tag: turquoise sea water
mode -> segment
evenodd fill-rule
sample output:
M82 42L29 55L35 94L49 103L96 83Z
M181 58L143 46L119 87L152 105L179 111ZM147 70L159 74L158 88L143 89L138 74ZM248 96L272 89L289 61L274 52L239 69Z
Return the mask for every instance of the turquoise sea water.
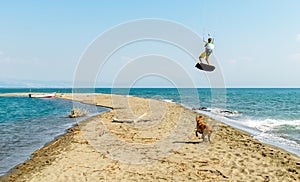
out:
M31 99L28 97L0 97L0 171L0 175L4 174L13 167L29 158L32 152L42 147L47 143L51 141L56 137L64 133L66 129L70 128L74 124L80 120L72 119L67 117L73 107L85 109L89 111L89 116L102 112L107 110L107 109L61 99Z
M197 111L202 113L247 132L261 141L277 146L294 153L300 156L300 89L292 88L275 88L267 89L255 88L211 89L207 88L193 89L181 88L183 89L167 88L144 88L120 89L99 88L95 89L78 89L73 91L77 93L109 93L135 96L163 100L169 102L175 102L183 105L189 108L195 108L204 107L208 109ZM76 121L65 117L69 112L72 107L73 102L60 99L30 99L26 97L0 97L0 138L1 142L0 159L0 174L2 174L15 165L27 159L31 153L62 133ZM72 93L72 89L43 89L30 89L34 92L45 92ZM0 89L0 93L29 92L29 89ZM100 109L93 113L104 111Z

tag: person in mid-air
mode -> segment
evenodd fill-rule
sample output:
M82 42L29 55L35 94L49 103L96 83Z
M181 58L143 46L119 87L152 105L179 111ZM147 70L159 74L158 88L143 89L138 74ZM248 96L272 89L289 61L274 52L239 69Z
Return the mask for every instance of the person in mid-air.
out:
M199 57L200 64L201 62L202 64L202 60L204 57L208 65L210 65L209 60L210 55L211 55L214 48L215 47L213 43L213 38L208 38L208 41L207 42L205 41L204 40L205 44L205 50Z

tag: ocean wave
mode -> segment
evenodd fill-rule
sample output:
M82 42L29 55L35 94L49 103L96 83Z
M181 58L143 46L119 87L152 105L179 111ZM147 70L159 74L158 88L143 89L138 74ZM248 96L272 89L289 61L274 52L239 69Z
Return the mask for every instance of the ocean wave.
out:
M175 102L171 99L163 99L162 101L170 103L174 103Z
M290 126L296 128L294 129L300 128L300 120L287 120L271 119L253 120L249 119L251 120L244 120L242 123L247 126L250 127L255 128L262 132L268 132L277 128L285 126Z

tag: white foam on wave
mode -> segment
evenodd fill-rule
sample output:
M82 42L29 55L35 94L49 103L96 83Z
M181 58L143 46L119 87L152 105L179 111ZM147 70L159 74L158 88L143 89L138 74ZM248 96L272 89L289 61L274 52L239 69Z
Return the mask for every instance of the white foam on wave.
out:
M250 127L255 128L262 132L267 132L272 130L277 127L283 126L284 125L288 125L296 128L296 129L300 127L300 120L286 120L268 119L264 119L262 120L244 120L242 123L245 125Z
M171 99L163 99L164 102L173 103L175 102Z

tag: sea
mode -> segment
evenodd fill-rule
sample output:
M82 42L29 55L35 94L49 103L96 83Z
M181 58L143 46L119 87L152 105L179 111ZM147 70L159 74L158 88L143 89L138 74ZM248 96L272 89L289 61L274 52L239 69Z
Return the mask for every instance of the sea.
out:
M191 88L85 88L76 89L68 88L0 88L0 93L44 92L69 93L99 93L129 95L160 100L177 103L201 113L246 132L255 138L261 141L278 147L288 151L300 157L300 88ZM13 167L29 158L34 151L40 148L60 135L64 134L67 128L89 117L110 110L106 108L94 106L57 98L51 99L31 99L27 97L0 97L0 176L6 173ZM73 107L82 108L89 111L88 115L80 120L72 119L67 117Z

